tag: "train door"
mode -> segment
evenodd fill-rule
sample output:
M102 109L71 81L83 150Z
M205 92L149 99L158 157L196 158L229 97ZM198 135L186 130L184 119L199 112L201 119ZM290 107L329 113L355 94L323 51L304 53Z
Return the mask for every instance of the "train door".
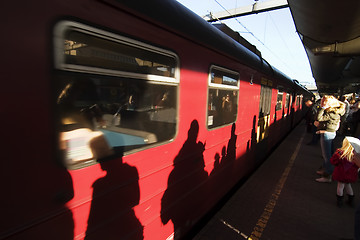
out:
M260 101L259 110L259 116L257 130L257 141L258 143L268 137L268 133L270 125L270 115L271 105L272 91L271 87L268 86L273 84L272 83L271 81L264 78L262 78L261 83Z
M286 97L285 108L285 117L290 114L290 109L291 95L290 93L286 93Z
M294 100L295 105L294 109L295 111L295 120L294 124L296 124L301 120L302 116L302 102L303 96L301 94L297 94L295 98L295 102Z
M276 121L283 118L284 116L283 102L283 98L284 94L282 88L279 88L278 91L277 96L277 100L276 104L275 111L276 116L274 120Z

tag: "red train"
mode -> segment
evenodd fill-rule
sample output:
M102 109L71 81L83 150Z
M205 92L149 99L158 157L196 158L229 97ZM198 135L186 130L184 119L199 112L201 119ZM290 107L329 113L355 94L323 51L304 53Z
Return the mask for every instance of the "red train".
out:
M2 185L0 239L178 239L185 236L200 219L213 208L226 193L254 170L283 138L303 117L302 103L304 98L311 97L311 93L272 67L257 54L232 39L191 12L175 1L117 1L113 0L49 1L40 0L27 2L7 1L1 10L3 18L2 25L2 80L3 157L1 171Z

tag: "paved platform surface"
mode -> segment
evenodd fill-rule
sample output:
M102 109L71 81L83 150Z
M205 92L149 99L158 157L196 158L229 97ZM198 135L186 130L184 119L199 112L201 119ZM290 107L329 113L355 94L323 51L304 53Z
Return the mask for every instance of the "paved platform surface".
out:
M320 144L313 146L305 145L311 140L311 134L306 132L305 124L301 123L294 129L269 157L246 182L236 192L222 208L212 218L193 239L198 240L241 240L245 239L280 240L330 240L353 239L354 215L355 209L346 204L341 208L336 207L336 192L337 182L327 183L319 183L314 180L318 177L316 171L322 163ZM360 182L352 184L355 195L355 207L359 204ZM337 138L338 145L342 138Z

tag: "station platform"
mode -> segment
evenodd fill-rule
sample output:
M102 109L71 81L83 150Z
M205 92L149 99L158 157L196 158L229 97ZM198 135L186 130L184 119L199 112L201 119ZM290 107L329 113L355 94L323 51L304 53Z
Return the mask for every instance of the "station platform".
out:
M307 133L305 123L301 122L284 140L273 152L269 157L228 200L221 208L197 233L193 239L198 240L239 240L243 239L290 240L328 240L353 239L354 223L354 215L356 207L360 202L359 182L352 184L355 195L354 208L346 204L346 196L342 209L336 206L336 196L337 182L321 183L315 181L318 176L315 172L323 162L320 145L306 145L312 138L311 133ZM335 139L337 148L341 144L343 137L339 136Z

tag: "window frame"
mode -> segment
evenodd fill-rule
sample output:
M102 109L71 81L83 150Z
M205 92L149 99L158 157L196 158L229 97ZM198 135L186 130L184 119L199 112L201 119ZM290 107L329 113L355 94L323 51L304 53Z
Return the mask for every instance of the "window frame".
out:
M78 74L93 75L101 77L116 77L133 79L150 83L148 84L170 85L176 87L175 92L176 92L175 105L176 109L175 114L175 129L174 136L170 139L157 142L153 144L141 146L141 147L124 152L123 155L129 155L134 153L166 144L173 141L177 137L179 129L178 130L180 87L180 60L177 54L172 51L163 49L147 43L142 42L138 40L110 32L97 27L93 27L82 23L66 20L61 20L53 27L53 49L54 53L53 57L54 61L54 68L56 71L60 71L60 75L69 74ZM72 64L66 63L66 59L64 43L66 36L66 31L70 31L68 30L78 31L87 35L92 36L133 47L137 48L137 49L168 57L173 58L174 62L174 72L173 77L169 77L153 74L122 71L103 68ZM61 161L68 169L79 169L99 163L98 162L95 156L93 159L82 162L73 162L72 164L67 161L65 157L61 157ZM60 135L58 128L55 127L56 136ZM57 146L60 146L60 139L57 137ZM58 151L62 150L58 147L57 147Z
M238 118L238 106L239 102L240 84L240 74L239 72L215 65L211 65L209 69L208 78L207 94L206 109L206 127L209 131L213 130L227 126L236 122ZM233 91L237 91L236 108L236 116L234 120L234 121L211 128L209 128L209 111L208 107L209 103L209 90L211 89L215 89ZM212 80L212 73L214 69L218 71L228 73L228 74L237 75L237 85L235 86L224 84L214 83L210 80Z
M100 75L104 75L126 77L146 80L151 81L179 84L180 80L179 57L173 52L140 41L107 31L77 22L69 21L60 21L54 28L54 50L55 48L54 57L55 61L54 64L56 69L67 71L80 72ZM152 52L174 58L176 63L174 77L168 77L151 74L134 73L125 71L106 69L102 69L102 68L85 66L81 65L69 64L65 62L64 48L63 40L65 31L70 29L74 30L76 31L103 39L123 44L143 50Z
M291 100L290 102L291 98L291 94L287 92L286 93L285 108L288 109L290 108L290 104Z
M303 97L303 96L301 93L299 96L300 100L299 98L299 105L297 105L301 108L299 109L302 109Z
M283 98L284 92L283 92L280 90L278 90L277 94L277 98L275 110L278 111L282 110L283 108ZM279 97L281 94L281 100L280 104L278 104L279 102ZM279 105L281 106L278 106Z
M272 95L272 89L270 86L261 84L260 92L259 109L259 118L262 117L270 115L271 111ZM263 110L262 107L265 107ZM263 116L260 115L262 114Z
M296 101L295 105L299 107L300 108L301 108L302 96L301 94L300 94L296 96Z

